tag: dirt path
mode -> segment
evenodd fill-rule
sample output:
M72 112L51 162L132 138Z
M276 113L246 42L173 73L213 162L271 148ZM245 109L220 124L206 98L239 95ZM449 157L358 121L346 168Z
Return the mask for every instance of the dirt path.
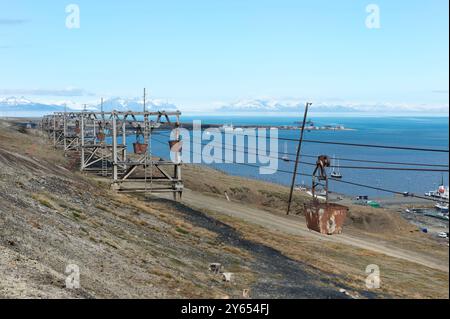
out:
M200 209L205 209L216 213L223 214L241 219L248 222L272 229L278 230L286 233L313 238L318 241L331 241L386 255L392 257L404 260L448 273L449 271L449 264L439 260L434 260L428 256L394 247L385 247L383 243L356 237L345 234L337 236L325 236L318 233L309 231L303 221L298 221L286 218L255 208L244 206L240 204L190 191L186 190L183 195L183 203L193 208Z

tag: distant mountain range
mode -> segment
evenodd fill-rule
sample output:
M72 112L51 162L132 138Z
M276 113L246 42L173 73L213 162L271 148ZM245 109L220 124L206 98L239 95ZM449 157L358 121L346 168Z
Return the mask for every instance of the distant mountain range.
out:
M244 112L287 112L298 111L300 106L298 103L294 103L290 102L286 103L282 103L274 100L253 99L255 100L243 100L227 105L225 105L219 108L218 111Z
M314 112L331 113L377 113L384 114L388 113L409 112L413 113L417 112L444 113L448 113L448 105L420 105L383 103L368 103L364 104L360 103L313 103ZM279 113L298 112L304 109L306 101L290 100L258 99L251 99L247 100L241 100L237 102L220 106L216 111L231 113Z
M18 98L14 97L9 97L7 98L0 99L0 112L39 112L37 113L44 112L55 112L64 110L64 106L60 105L52 104L45 104L37 102L34 102L23 97Z
M118 97L110 99L104 101L103 106L103 111L110 111L114 110L119 111L143 111L143 103L142 98L124 98ZM151 110L156 111L161 110L168 111L173 110L177 110L177 106L162 100L155 99L155 100L146 101L146 110ZM101 109L101 105L99 104L94 107L99 110Z
M292 101L264 100L262 99L257 99L253 100L243 100L229 105L225 105L217 109L222 112L240 112L244 113L263 112L282 112L286 113L291 112L298 112L304 109L306 102ZM319 112L359 112L363 109L359 106L353 106L349 105L345 106L341 105L314 104L314 111Z
M3 112L15 114L14 113L23 115L29 113L33 115L38 115L55 112L61 112L65 110L72 111L79 111L84 109L84 105L79 104L72 102L58 102L46 103L33 101L23 97L8 97L6 98L0 98L0 116L2 111ZM118 98L109 99L104 101L103 108L104 111L110 111L114 110L121 111L143 111L143 105L142 98ZM175 110L177 109L176 105L165 102L161 100L151 100L146 103L146 110ZM86 105L88 110L100 111L101 107L100 103L95 105Z
M395 114L400 114L407 112L414 114L420 113L429 114L448 114L449 110L447 105L417 105L405 104L401 105L385 103L370 103L364 104L347 102L349 103L314 103L312 110L319 113L332 113L343 114L354 113ZM84 109L84 104L69 101L49 102L33 101L24 97L12 97L0 98L0 116L6 115L11 116L40 116L55 112L61 112L66 109L69 111L79 111ZM214 109L209 109L210 112L227 113L256 113L260 114L269 113L289 113L293 112L297 113L304 109L305 101L281 99L248 99L226 104L220 105ZM128 98L116 97L105 100L103 104L103 110L108 112L113 110L122 111L143 111L143 102L141 97L133 98ZM146 102L146 109L154 111L171 111L179 109L176 105L160 99L154 99ZM101 106L99 102L87 104L87 110L101 111Z

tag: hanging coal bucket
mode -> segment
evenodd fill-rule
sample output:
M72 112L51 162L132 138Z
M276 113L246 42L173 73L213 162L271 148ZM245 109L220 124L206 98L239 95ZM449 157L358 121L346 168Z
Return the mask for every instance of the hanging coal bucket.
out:
M134 153L139 155L144 154L147 152L148 148L148 144L146 143L140 143L140 141L145 141L144 133L140 124L138 124L136 128L136 141L137 142L133 143Z
M144 154L146 153L148 148L148 144L139 143L135 142L137 143L133 143L134 153L139 155Z
M343 230L344 223L349 209L347 207L340 205L328 203L321 203L317 201L312 201L311 203L305 205L305 215L308 229L318 232L322 234L330 235L341 234Z
M80 128L80 124L78 120L76 120L75 123L75 130L74 128L75 134L79 135L81 131Z
M105 133L101 132L97 133L97 136L96 136L98 140L102 142L103 141L104 141L106 137Z

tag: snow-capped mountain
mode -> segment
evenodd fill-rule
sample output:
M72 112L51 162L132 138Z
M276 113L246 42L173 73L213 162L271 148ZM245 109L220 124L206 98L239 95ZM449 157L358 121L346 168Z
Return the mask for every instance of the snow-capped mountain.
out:
M22 105L29 105L34 103L23 97L6 97L8 98L0 99L0 104L5 105L15 106Z
M86 107L87 110L96 111L100 111L101 107L100 103L88 103L85 107L84 103L78 103L71 101L61 101L43 102L33 101L23 97L9 97L1 98L0 96L0 117L2 113L7 114L10 116L40 116L54 112L71 111L81 111ZM110 99L104 101L103 108L104 111L110 111L114 110L121 111L143 111L143 104L142 99L136 98L124 98L119 97ZM162 100L155 99L146 102L146 109L154 111L163 110L169 111L178 109L175 105Z
M249 100L243 100L220 107L218 111L247 112L289 112L298 111L301 105L305 104L297 101L280 101L268 99L251 99Z
M415 113L423 112L448 113L448 105L423 105L384 103L366 103L338 102L334 103L330 102L317 102L312 105L315 112L332 113L375 113L380 112L397 113L400 111ZM294 100L257 99L250 99L248 100L242 100L232 103L219 106L217 111L222 112L248 113L263 112L271 113L272 112L298 112L304 109L306 101Z
M24 97L7 97L5 98L0 98L0 111L5 112L41 112L39 113L62 111L64 110L64 105L42 103L38 102L34 102Z
M127 98L118 97L106 100L105 100L103 104L103 111L112 111L114 110L119 111L143 111L143 102L142 98ZM176 110L177 106L162 100L154 99L156 100L146 100L146 110L151 111L163 111ZM101 104L95 106L99 111L101 108Z

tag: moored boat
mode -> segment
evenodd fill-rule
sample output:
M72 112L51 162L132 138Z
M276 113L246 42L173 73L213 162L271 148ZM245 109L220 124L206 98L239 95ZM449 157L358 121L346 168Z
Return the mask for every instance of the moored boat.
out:
M430 197L442 199L444 201L448 202L449 200L449 186L445 186L444 181L444 180L442 177L442 181L438 189L434 191L432 191L425 193L425 196Z
M340 171L340 164L338 160L336 163L336 159L334 155L333 160L333 170L331 174L331 177L335 179L342 179L343 176L342 175Z

